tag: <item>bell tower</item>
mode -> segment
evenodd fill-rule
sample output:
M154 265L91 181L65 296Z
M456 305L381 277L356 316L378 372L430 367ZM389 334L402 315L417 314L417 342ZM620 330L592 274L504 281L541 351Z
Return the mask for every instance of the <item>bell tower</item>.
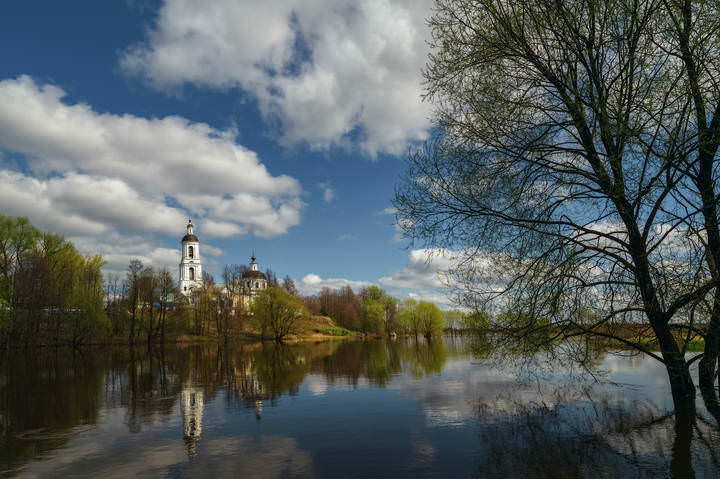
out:
M185 236L181 239L181 261L179 266L180 282L180 290L184 295L189 296L193 290L202 286L202 267L199 250L199 242L198 238L194 233L194 225L190 219L186 227L187 231Z

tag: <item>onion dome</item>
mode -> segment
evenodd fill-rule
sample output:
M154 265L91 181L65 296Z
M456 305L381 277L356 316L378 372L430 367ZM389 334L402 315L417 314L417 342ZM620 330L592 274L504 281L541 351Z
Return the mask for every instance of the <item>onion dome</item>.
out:
M198 238L193 232L194 225L193 225L191 220L189 220L187 227L187 234L183 237L181 241L184 242L199 242Z
M261 279L266 280L266 276L262 272L258 270L258 266L254 254L251 258L250 269L242 274L242 278Z
M242 278L261 279L266 279L266 278L265 274L260 271L254 270L250 270L243 273Z

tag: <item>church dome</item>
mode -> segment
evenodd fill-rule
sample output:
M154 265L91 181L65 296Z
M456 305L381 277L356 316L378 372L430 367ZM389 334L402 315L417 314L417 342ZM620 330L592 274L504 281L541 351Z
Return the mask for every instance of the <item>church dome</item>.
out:
M199 242L198 237L195 235L193 230L194 226L191 220L189 220L189 221L186 228L187 228L187 234L183 237L181 241L184 242Z
M184 242L199 242L198 238L196 235L192 234L186 234L182 239L181 241Z
M248 270L242 274L242 278L247 279L245 278L258 279L264 279L265 281L266 277L265 274L259 271L255 270Z

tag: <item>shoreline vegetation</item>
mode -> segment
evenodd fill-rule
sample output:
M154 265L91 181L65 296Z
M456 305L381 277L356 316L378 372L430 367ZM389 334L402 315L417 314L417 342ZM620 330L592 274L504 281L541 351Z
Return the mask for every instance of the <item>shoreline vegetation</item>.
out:
M490 351L503 348L502 333L493 330L492 323L514 314L507 312L492 317L480 312L442 311L433 303L409 298L402 302L375 285L355 292L348 286L335 290L325 288L318 295L301 297L289 276L280 281L270 269L265 272L269 287L257 296L248 311L235 307L232 295L209 275L205 275L203 288L188 299L180 293L176 280L167 269L155 270L137 260L130 261L124 279L112 274L104 275L100 269L105 263L99 255L83 256L61 236L36 230L26 218L0 217L0 349L71 347L135 346L162 347L166 345L247 344L263 342L294 343L402 337L431 337L443 335L473 335L481 339L484 357ZM605 331L607 337L585 337L581 330L559 334L555 326L548 324L538 343L545 343L542 349L558 346L557 338L570 336L606 349L634 349L659 350L658 341L645 325L624 325L619 329ZM701 352L706 348L701 334L683 335L677 330L675 338L683 352ZM240 265L226 265L222 279L227 283L243 271Z
M248 311L238 308L227 290L206 275L203 288L190 298L181 295L174 277L165 269L155 270L134 259L130 262L124 279L112 274L104 275L100 269L105 263L99 255L83 256L61 236L36 230L26 218L0 217L0 349L67 346L148 345L180 344L326 341L336 339L367 339L400 336L430 337L442 335L498 335L491 326L496 320L514 313L503 313L492 318L481 312L442 311L433 303L409 298L402 302L376 286L364 288L357 294L348 286L333 290L325 288L317 295L301 297L289 276L280 281L270 269L266 271L269 287L258 295ZM645 324L624 324L620 329L608 330L591 340L610 348L624 349L631 343L653 351L659 348L657 340ZM679 330L674 336L685 352L703 351L705 344L700 330L688 335ZM584 337L582 330L560 334L553 325L547 324L546 341L550 346L558 336ZM234 274L243 271L239 265L227 265L223 273L224 282L231 282Z
M26 219L0 216L0 350L41 346L70 346L76 348L93 345L147 344L268 341L283 342L358 337L382 337L393 334L430 337L440 335L446 327L453 329L464 316L457 312L443 312L432 302L407 299L402 302L377 286L364 287L356 293L348 286L335 290L325 288L317 295L301 296L290 276L280 279L269 269L264 272L269 286L256 295L247 311L231 286L243 272L244 265L226 265L222 273L223 284L218 284L211 275L203 274L203 285L188 297L180 292L177 280L167 268L156 269L136 259L129 261L124 277L116 273L103 274L102 268L106 263L100 255L85 256L79 253L73 244L59 235L38 230Z

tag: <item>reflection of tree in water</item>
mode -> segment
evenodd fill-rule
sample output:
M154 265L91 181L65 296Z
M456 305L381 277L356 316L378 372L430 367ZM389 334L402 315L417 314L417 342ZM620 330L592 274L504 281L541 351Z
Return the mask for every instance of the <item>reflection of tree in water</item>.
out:
M610 396L594 396L587 390L585 398L558 391L549 406L543 401L520 404L501 400L494 404L482 404L479 409L479 434L482 447L474 477L646 477L665 476L669 470L673 477L711 476L718 466L719 457L714 443L707 439L718 434L717 427L700 416L696 422L689 417L660 411L654 403L639 401L630 402L620 401Z
M219 378L227 391L226 397L232 401L241 401L244 407L251 407L255 409L257 420L261 417L263 401L270 400L273 405L281 394L296 395L302 382L309 371L314 349L305 345L290 345L271 343L265 343L257 345L244 346L232 349L219 349L217 353Z
M340 344L332 354L318 358L312 363L312 371L323 374L328 382L332 384L341 379L351 385L356 386L361 378L365 378L371 383L383 387L391 381L393 376L401 372L405 368L416 378L441 372L447 359L447 350L442 337L432 340L407 338L394 341L376 340L347 342Z
M77 352L39 349L22 351L15 350L5 353L0 360L0 461L4 469L13 470L32 458L62 446L76 434L78 425L93 425L97 423L103 377L108 363L93 360Z
M393 375L401 371L401 364L395 343L372 340L370 341L354 341L341 343L331 354L314 359L311 371L323 374L328 382L332 384L339 380L343 380L356 387L361 377L365 377L368 381L381 387L385 386Z
M443 370L447 359L447 350L441 337L429 340L421 339L409 340L408 342L400 343L400 348L399 353L402 360L413 377L418 378L439 373Z

